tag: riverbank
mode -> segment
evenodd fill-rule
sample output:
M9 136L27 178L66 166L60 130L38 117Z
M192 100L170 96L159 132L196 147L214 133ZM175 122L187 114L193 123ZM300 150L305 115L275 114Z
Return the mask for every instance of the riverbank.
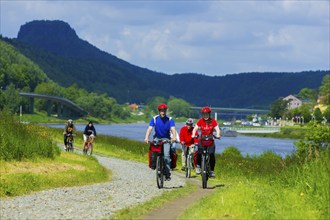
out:
M301 139L306 136L307 133L311 131L312 127L308 124L304 126L289 126L281 127L279 132L267 133L249 133L239 134L242 135L254 137L274 138L283 139L288 139L297 140Z

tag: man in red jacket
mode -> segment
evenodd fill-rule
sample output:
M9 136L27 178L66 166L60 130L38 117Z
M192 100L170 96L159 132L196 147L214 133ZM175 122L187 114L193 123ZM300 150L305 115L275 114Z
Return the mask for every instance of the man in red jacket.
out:
M187 148L188 147L191 152L194 153L195 148L194 143L194 138L192 138L192 132L194 128L193 123L193 119L189 118L186 122L186 125L181 128L180 131L180 140L182 147L182 168L183 172L185 169L186 163L185 165L186 160L186 156Z

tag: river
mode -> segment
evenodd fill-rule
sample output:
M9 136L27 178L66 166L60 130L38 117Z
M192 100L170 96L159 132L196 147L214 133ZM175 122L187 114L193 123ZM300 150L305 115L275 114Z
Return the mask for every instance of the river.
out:
M279 139L272 138L252 137L241 135L236 136L238 137L223 137L219 140L215 140L216 144L216 153L220 153L226 148L230 146L235 146L244 155L259 155L265 151L272 151L277 154L283 157L295 151L294 144L295 140ZM134 123L130 124L94 124L97 134L109 135L123 137L135 140L142 141L144 140L146 130L148 126L146 123ZM63 128L64 130L64 124L47 124L48 127ZM86 125L79 124L75 126L79 131L83 131ZM179 133L180 128L185 124L179 123L175 125Z

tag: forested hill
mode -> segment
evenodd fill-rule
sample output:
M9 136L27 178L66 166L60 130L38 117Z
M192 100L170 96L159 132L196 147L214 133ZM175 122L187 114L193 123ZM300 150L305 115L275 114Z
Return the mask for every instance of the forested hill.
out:
M303 88L317 89L321 84L322 77L330 71L309 71L297 73L245 73L214 77L191 73L170 75L145 69L129 63L99 49L78 37L75 31L66 23L62 21L32 21L21 26L17 39L5 39L16 47L26 56L39 65L50 78L63 86L68 86L75 83L89 91L94 91L107 94L117 99L119 103L130 102L145 102L156 95L165 97L172 96L182 98L195 105L207 105L227 107L267 107L277 98L297 93Z

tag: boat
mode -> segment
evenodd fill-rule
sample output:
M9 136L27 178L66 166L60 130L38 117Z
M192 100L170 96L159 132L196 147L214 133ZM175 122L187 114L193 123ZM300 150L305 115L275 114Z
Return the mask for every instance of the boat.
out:
M232 130L226 127L220 128L221 130L221 136L226 137L237 137L238 134L236 130Z

